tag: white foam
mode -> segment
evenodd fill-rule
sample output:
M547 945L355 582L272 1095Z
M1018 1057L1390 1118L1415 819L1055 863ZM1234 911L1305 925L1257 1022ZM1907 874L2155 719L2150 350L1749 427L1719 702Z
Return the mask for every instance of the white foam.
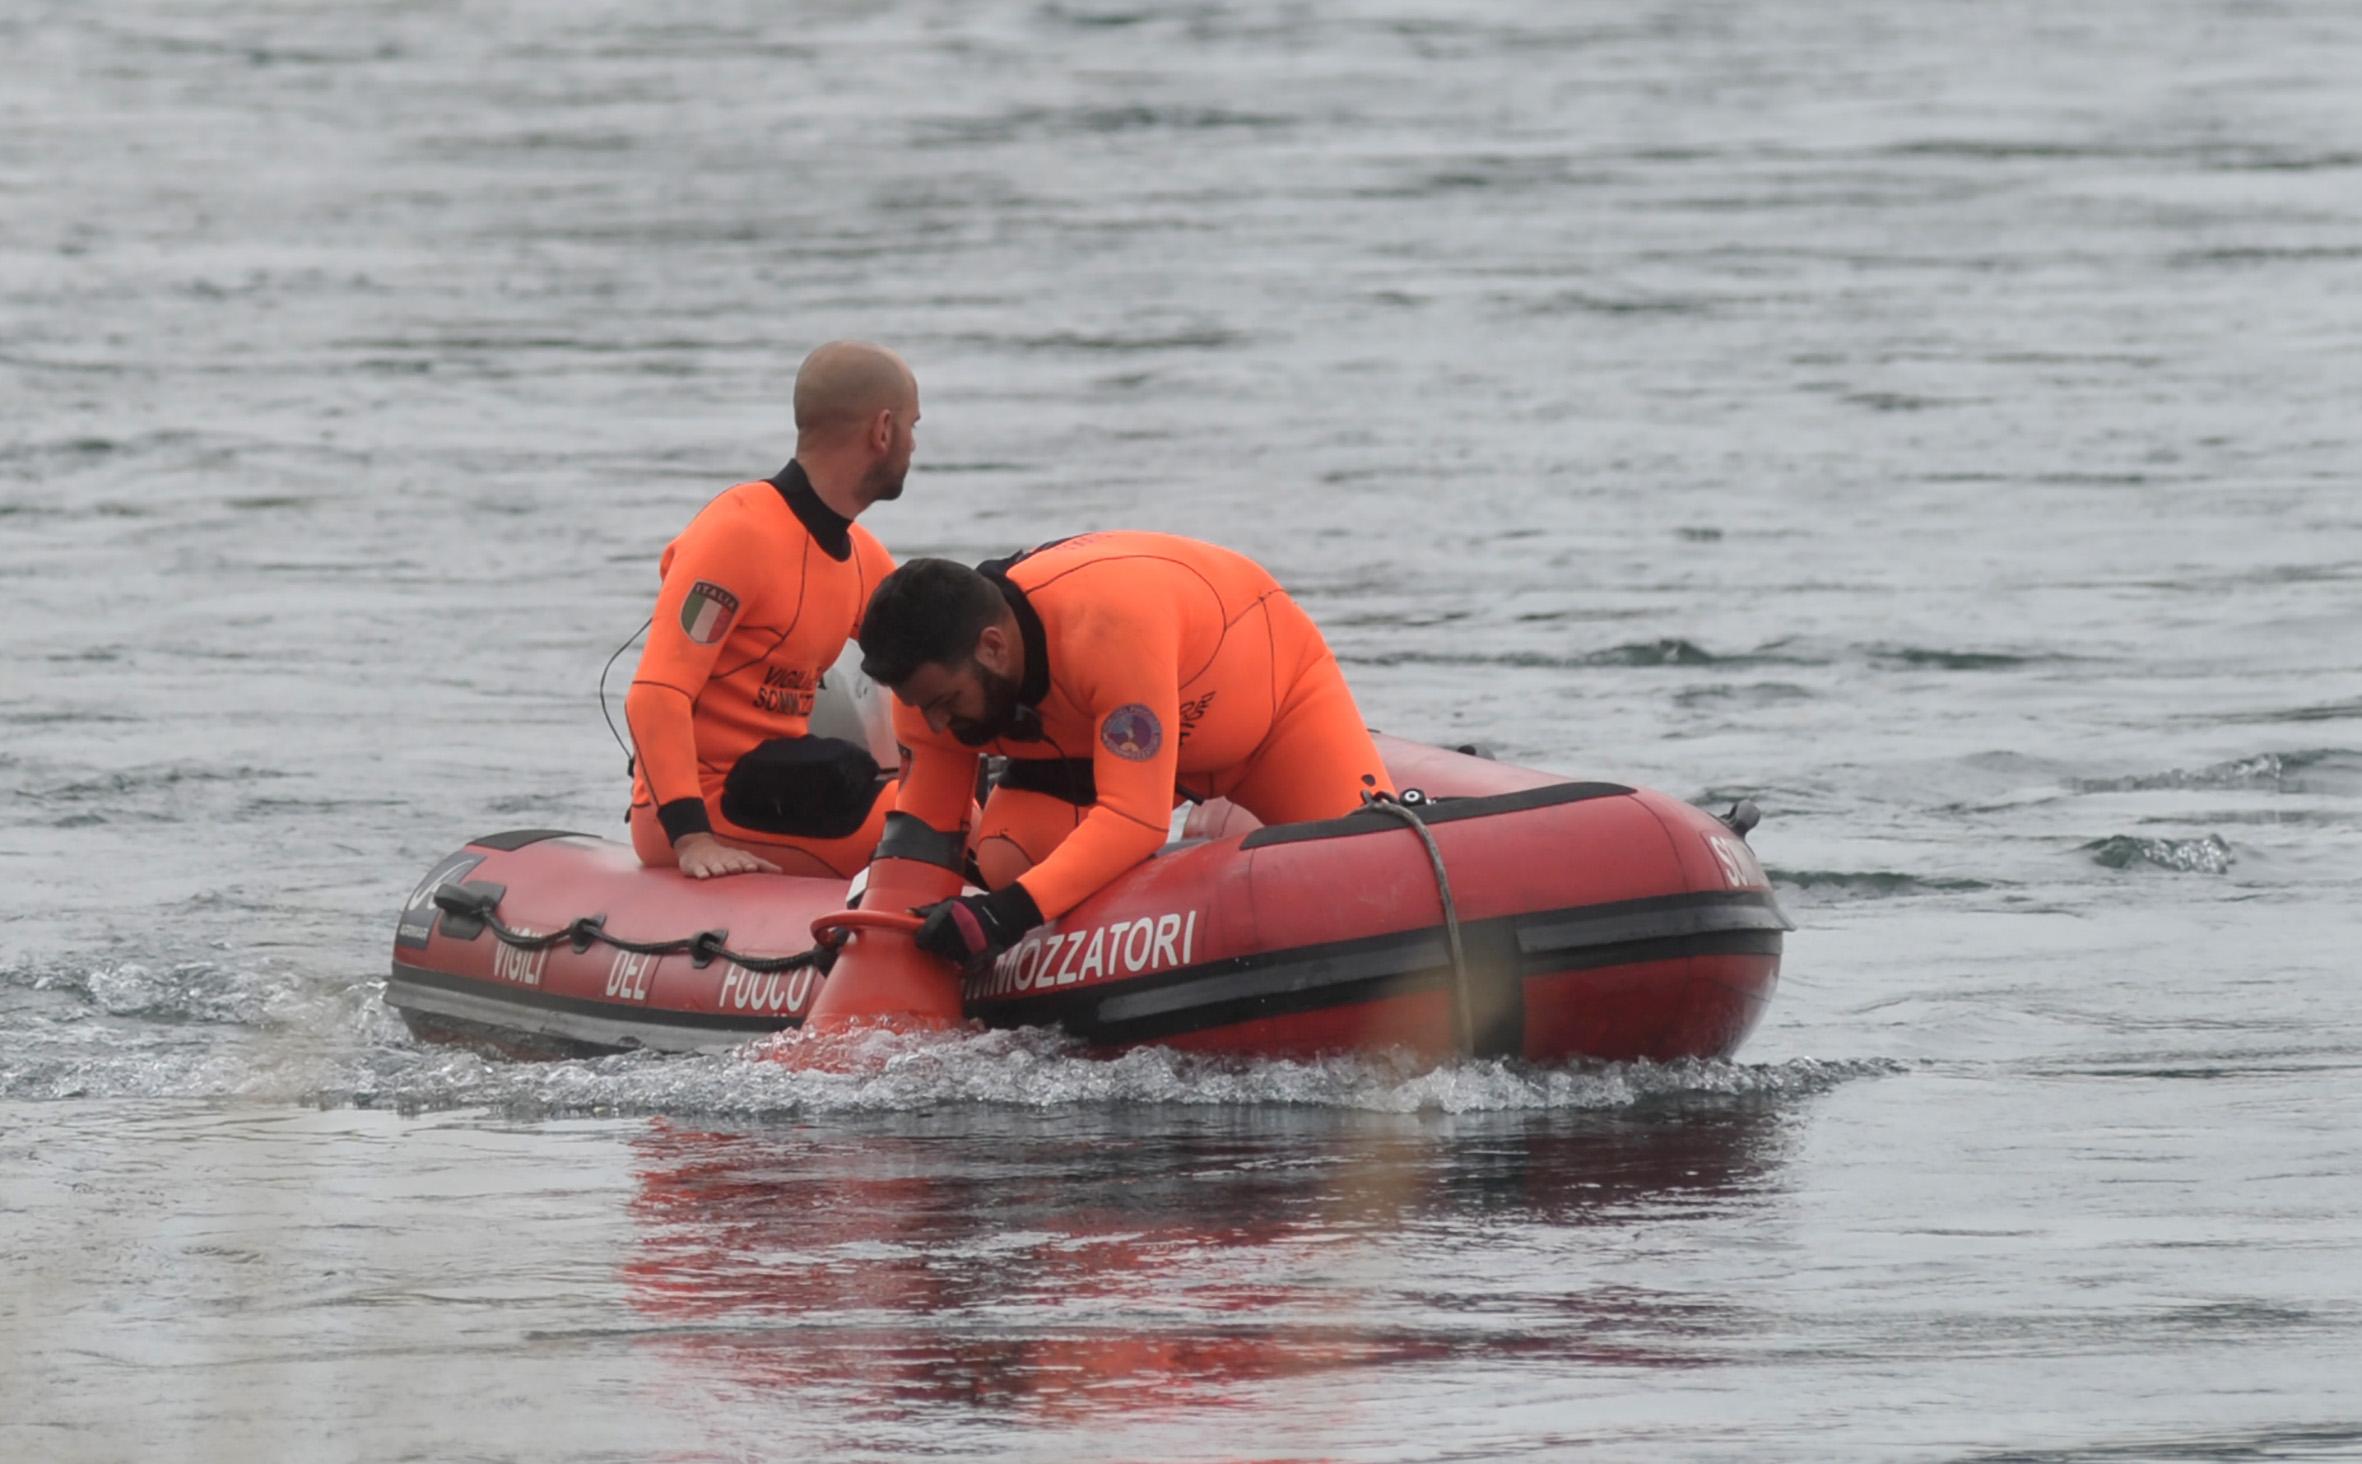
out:
M1618 1109L1672 1094L1750 1095L1813 1092L1853 1077L1894 1070L1881 1062L1534 1064L1488 1058L1425 1066L1400 1053L1260 1060L1207 1057L1156 1046L1098 1058L1057 1032L1035 1029L927 1034L863 1033L814 1043L797 1035L719 1055L633 1054L558 1062L517 1062L415 1041L382 1002L378 983L335 984L268 961L244 966L195 960L176 964L104 963L78 968L0 968L0 984L37 994L11 1013L17 1032L0 1052L0 1098L195 1097L431 1110L482 1107L521 1113L616 1112L753 1116L922 1111L950 1104L1039 1110L1071 1107L1277 1105L1387 1113Z
M1767 1065L1696 1061L1543 1067L1501 1060L1473 1060L1426 1068L1398 1055L1338 1056L1304 1061L1213 1059L1150 1046L1104 1060L1084 1055L1062 1037L1041 1030L926 1037L871 1034L835 1054L831 1067L799 1069L760 1049L717 1057L628 1056L536 1065L492 1063L465 1054L423 1054L379 1089L336 1096L346 1101L428 1107L484 1105L538 1110L656 1111L745 1117L924 1110L952 1104L1036 1109L1141 1105L1282 1105L1392 1113L1615 1109L1674 1094L1748 1095L1817 1091L1851 1077L1892 1070L1891 1064L1800 1061Z

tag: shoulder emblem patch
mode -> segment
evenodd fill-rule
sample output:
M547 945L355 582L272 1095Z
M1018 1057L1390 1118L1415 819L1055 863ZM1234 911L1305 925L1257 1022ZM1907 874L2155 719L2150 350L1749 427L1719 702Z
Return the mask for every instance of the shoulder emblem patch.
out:
M1163 735L1159 721L1145 704L1134 703L1124 706L1109 714L1102 724L1101 741L1113 754L1131 761L1147 761L1154 757L1162 745Z
M740 605L738 598L729 591L710 582L698 581L682 604L681 626L691 640L699 644L712 644L726 633Z

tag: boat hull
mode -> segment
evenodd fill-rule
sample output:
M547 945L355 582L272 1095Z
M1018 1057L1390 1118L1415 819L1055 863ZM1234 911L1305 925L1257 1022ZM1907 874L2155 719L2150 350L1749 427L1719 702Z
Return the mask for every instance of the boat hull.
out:
M1424 833L1383 812L1267 829L1216 805L1192 821L1221 835L1177 843L964 979L964 1009L989 1027L1057 1026L1103 1054L1151 1043L1210 1053L1281 1057L1390 1049L1431 1061L1466 1055L1549 1062L1726 1057L1754 1030L1776 989L1786 922L1741 835L1709 814L1663 795L1604 783L1575 783L1435 749L1388 743L1389 766L1437 797L1423 808ZM398 927L386 997L423 1039L469 1042L517 1055L726 1049L800 1024L827 978L819 969L766 969L811 946L811 920L845 904L838 882L753 874L703 882L640 866L627 846L573 833L525 831L480 839L442 860L414 892ZM576 932L548 949L527 951L463 911L438 908L437 891L460 888L513 933ZM706 948L651 955L618 947L703 935Z

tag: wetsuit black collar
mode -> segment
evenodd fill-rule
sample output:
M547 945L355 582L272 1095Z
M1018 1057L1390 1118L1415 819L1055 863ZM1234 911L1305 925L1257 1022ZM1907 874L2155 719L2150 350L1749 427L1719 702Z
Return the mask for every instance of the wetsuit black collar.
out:
M1020 704L1028 710L1038 708L1050 690L1050 666L1045 633L1040 617L1023 590L1008 578L1007 571L1026 556L1017 555L977 565L978 571L997 586L1017 622L1025 657L1025 669L1018 692Z
M779 492L789 508L808 530L815 541L832 559L842 562L850 559L852 550L849 534L851 520L839 514L820 499L799 462L792 460L769 481Z

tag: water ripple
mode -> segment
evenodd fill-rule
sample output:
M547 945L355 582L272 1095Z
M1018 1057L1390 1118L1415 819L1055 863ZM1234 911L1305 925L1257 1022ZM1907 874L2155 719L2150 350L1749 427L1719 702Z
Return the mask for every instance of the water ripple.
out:
M2209 834L2194 839L2144 838L2126 835L2113 836L2081 846L2096 863L2116 870L2145 865L2182 873L2224 874L2236 863L2230 847L2219 835Z

